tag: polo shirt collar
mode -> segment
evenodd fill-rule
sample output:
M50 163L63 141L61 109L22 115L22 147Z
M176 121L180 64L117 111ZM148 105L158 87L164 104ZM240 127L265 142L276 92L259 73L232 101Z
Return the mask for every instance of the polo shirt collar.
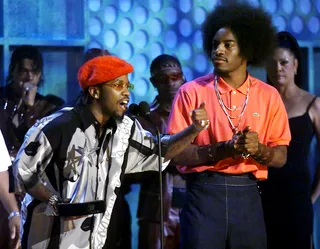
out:
M247 91L247 88L250 81L252 82L251 77L249 73L247 73L247 77L245 81L240 87L236 89L232 88L229 84L226 83L222 77L217 76L218 78L218 89L220 93L220 94L224 94L235 90L245 95L246 95Z

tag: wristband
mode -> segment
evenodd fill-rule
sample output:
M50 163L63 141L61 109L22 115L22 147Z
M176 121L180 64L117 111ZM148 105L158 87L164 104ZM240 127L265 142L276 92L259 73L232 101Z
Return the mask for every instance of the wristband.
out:
M59 199L58 198L56 195L52 195L49 199L48 201L48 205L52 210L52 215L54 216L58 216L58 211L57 204Z
M15 212L11 212L8 217L8 220L10 220L14 217L16 216L20 216L20 215L19 211L13 211Z

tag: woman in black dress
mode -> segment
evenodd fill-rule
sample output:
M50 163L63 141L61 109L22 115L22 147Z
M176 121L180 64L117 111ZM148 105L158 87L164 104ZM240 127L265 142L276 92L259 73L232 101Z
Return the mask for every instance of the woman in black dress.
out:
M288 115L292 139L288 148L287 162L281 169L269 168L268 179L261 183L262 194L262 198L264 209L269 249L296 249L312 249L313 212L313 205L320 193L320 186L318 178L313 185L309 171L307 161L310 145L314 134L317 138L318 142L320 141L320 98L304 90L299 87L301 74L300 65L300 48L295 38L289 32L279 32L277 36L278 40L278 46L268 61L266 69L269 83L273 85L279 92L286 107Z

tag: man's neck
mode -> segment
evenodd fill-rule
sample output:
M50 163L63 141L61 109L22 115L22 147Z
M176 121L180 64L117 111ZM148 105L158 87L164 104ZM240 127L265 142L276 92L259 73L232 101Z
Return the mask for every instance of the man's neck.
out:
M161 97L159 94L157 97L157 100L159 104L159 108L164 111L170 112L171 110L172 105L173 101L173 99L166 97L167 98Z
M102 128L106 125L110 118L111 117L105 117L107 116L103 115L101 108L96 104L93 103L89 105L89 108L92 113L95 117L96 119L99 123L101 128Z
M246 81L247 77L247 71L234 71L236 72L224 73L216 73L221 77L222 77L225 82L233 88L236 89L238 88Z

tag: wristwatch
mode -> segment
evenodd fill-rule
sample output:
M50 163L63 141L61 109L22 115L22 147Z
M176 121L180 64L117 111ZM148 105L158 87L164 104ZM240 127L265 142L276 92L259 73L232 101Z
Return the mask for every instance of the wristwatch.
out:
M57 216L59 215L58 213L58 209L57 204L59 199L58 198L56 195L52 195L49 199L48 201L48 205L52 210L52 214L53 216Z
M8 217L8 220L10 220L14 217L16 216L20 216L20 215L19 211L13 211L15 212L11 212Z

